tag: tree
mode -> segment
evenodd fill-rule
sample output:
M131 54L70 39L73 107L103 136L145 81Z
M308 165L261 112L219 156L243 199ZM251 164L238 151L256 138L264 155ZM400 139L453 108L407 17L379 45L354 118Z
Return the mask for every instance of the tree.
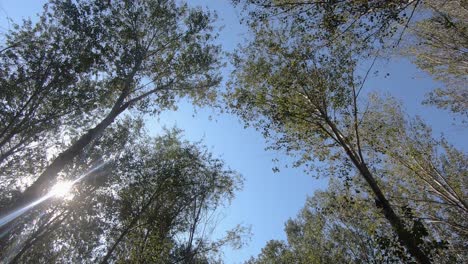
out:
M93 32L80 36L67 31L53 23L46 23L47 19L44 15L38 24L32 25L30 21L25 21L23 26L15 26L13 31L6 35L5 47L0 54L0 81L1 85L0 96L0 169L2 175L8 175L9 179L3 178L2 185L10 190L21 187L12 175L20 178L23 173L36 174L43 170L48 158L46 149L59 148L63 135L90 125L98 119L96 113L103 110L107 107L105 90L101 89L98 82L93 79L93 72L98 70L100 66L95 60L98 54L85 50L91 50L91 41L97 34Z
M466 197L465 177L466 169L460 169L466 163L460 153L449 146L428 139L426 126L419 120L411 122L412 129L400 130L388 117L396 115L388 110L395 109L395 102L391 100L377 100L376 104L380 107L387 109L370 122L375 123L377 118L391 125L380 134L404 132L398 136L399 142L395 145L396 137L376 138L380 147L393 145L398 151L388 150L389 156L379 173L390 175L385 184L385 190L392 199L392 206L403 209L406 222L413 221L412 227L425 241L425 247L430 250L436 263L461 263L467 258L465 244L466 238L466 213L463 209L463 205L452 202L446 197ZM345 179L345 184L341 184L342 178L338 171L331 178L327 190L315 192L312 197L308 198L305 206L296 218L288 221L285 228L287 242L271 240L256 258L252 258L248 263L374 263L412 262L405 255L404 250L392 235L391 228L381 216L373 201L366 193L361 191L366 185L361 178ZM440 185L429 184L422 179L429 180L434 169L440 174L435 177ZM434 146L443 146L447 152L434 157ZM390 153L406 155L404 161L395 161ZM439 193L440 188L453 189L456 193L444 195ZM415 146L424 147L424 152L414 149ZM417 143L408 141L410 134ZM433 159L432 164L427 163L428 158ZM412 162L421 162L419 167ZM422 157L426 162L419 161ZM428 190L431 186L434 190Z
M403 249L392 235L391 228L381 216L373 201L364 193L356 190L349 185L345 186L339 182L337 178L332 178L327 190L315 192L313 196L307 199L306 204L296 218L288 220L285 226L287 241L279 241L275 240L269 241L256 258L251 258L248 263L337 263L412 263L411 259L406 256ZM443 244L430 245L438 254L437 263L458 263L464 259L457 260L453 256L453 252L445 252ZM359 181L358 177L353 181Z
M235 190L239 188L240 180L239 175L230 170L226 170L222 161L214 158L200 146L181 141L177 131L173 131L164 137L156 139L153 144L138 146L124 158L133 165L122 167L128 176L124 177L129 183L127 188L123 188L120 195L122 206L120 210L120 217L122 221L122 230L117 238L112 242L101 262L106 264L114 253L119 262L133 262L144 263L148 261L163 263L193 262L193 259L212 253L226 243L230 242L235 237L230 237L226 240L210 243L204 230L210 223L210 215L223 203L233 198ZM135 168L139 174L132 175Z
M258 258L253 258L247 263L338 263L387 263L398 259L395 255L385 254L385 250L381 248L377 239L378 235L389 231L389 227L384 224L383 219L377 217L379 213L375 210L372 210L373 206L371 201L365 199L358 194L354 193L349 189L343 188L339 184L331 182L327 191L317 191L312 197L308 198L306 204L295 219L288 220L285 226L287 241L269 241Z
M150 138L131 122L124 125L127 129L120 129L122 146L118 152L113 152L118 158L97 175L79 184L73 193L75 197L64 204L54 206L33 225L33 232L27 232L28 228L21 230L26 240L10 259L12 263L35 261L47 262L124 263L130 262L135 263L199 263L194 260L210 260L216 258L218 250L225 245L240 242L243 229L239 228L230 231L225 238L214 241L210 239L210 227L214 224L212 216L218 208L231 200L241 184L241 177L232 170L227 169L222 161L213 157L202 145L181 140L179 130L167 131L166 135L154 138ZM116 146L114 133L106 133L101 142L102 146ZM96 156L109 149L92 148L90 153Z
M125 150L137 142L142 129L142 120L134 120L127 118L120 120L112 125L103 136L93 141L76 160L73 165L68 167L58 180L61 181L74 180L100 164L106 164L102 169L95 171L76 184L78 188L73 188L72 199L68 196L50 199L29 211L15 220L13 226L8 229L9 235L2 237L4 243L0 256L6 263L9 258L13 262L18 262L24 254L31 253L27 250L39 251L46 256L45 262L52 261L54 257L58 257L58 253L48 246L55 237L67 238L68 243L73 244L73 250L84 259L91 258L86 254L88 248L98 245L99 237L106 229L110 228L109 223L105 223L105 214L112 216L115 211L115 207L111 195L113 188L109 184L117 181L111 177L113 172L112 167ZM2 196L7 195L8 189L1 191ZM38 261L42 255L34 254Z
M380 169L377 173L387 175L384 185L389 186L385 190L399 208L408 207L412 209L413 216L423 222L431 235L440 238L446 245L459 262L466 258L463 241L466 240L468 224L465 219L468 215L466 200L468 193L466 175L468 171L466 154L447 142L445 138L434 138L430 127L419 118L408 119L397 101L389 97L379 98L373 95L368 106L368 116L361 121L362 134L366 137L365 141L369 143L369 148L374 149L374 156L379 157Z
M92 109L94 104L103 105L103 92L96 83L92 82L93 72L98 70L99 64L95 62L96 52L85 53L84 49L92 49L90 39L97 37L95 33L89 31L87 36L78 36L61 28L55 24L46 22L47 18L43 16L38 24L34 25L29 21L25 21L22 26L15 25L13 31L6 35L5 47L0 54L2 72L0 76L2 101L0 113L2 122L0 147L2 151L0 162L17 152L22 147L43 138L43 133L58 128L63 125L73 126L73 122ZM87 45L81 45L77 43L84 43Z
M245 21L252 26L270 21L275 21L282 23L289 21L299 24L307 32L315 32L315 41L324 46L340 43L344 38L354 38L353 42L349 43L349 48L367 57L378 49L387 48L398 44L414 13L421 1L404 0L376 1L358 0L354 1L322 1L312 0L300 1L278 0L232 0L237 5L241 5L250 17ZM389 41L395 37L394 41Z
M421 247L420 242L405 225L404 221L393 206L383 191L380 179L375 173L373 162L366 150L368 143L364 141L360 129L360 121L367 113L359 109L359 97L365 76L359 77L354 70L356 65L354 51L347 48L349 43L346 38L339 44L322 48L320 34L317 38L314 32L310 32L292 19L281 23L266 22L252 25L254 40L240 49L234 57L235 68L227 97L232 111L244 119L247 124L251 124L262 130L273 143L273 148L284 149L290 153L299 153L301 162L308 162L317 158L322 161L337 162L345 165L350 170L355 169L366 183L370 195L375 197L376 205L392 227L400 242L419 263L431 263L430 257Z
M80 136L72 140L71 144L62 150L41 172L34 175L35 180L12 202L1 210L2 215L22 207L40 197L54 182L61 171L72 164L75 159L92 141L100 136L104 131L120 114L129 109L133 109L145 112L157 112L173 106L177 98L188 95L197 103L206 102L213 98L213 88L220 82L216 71L219 66L219 47L211 43L216 36L212 33L212 15L199 9L192 9L184 5L177 5L172 1L115 1L111 3L100 1L84 1L76 2L56 0L51 2L44 14L39 27L46 27L51 24L58 27L57 36L63 38L68 34L77 35L79 39L83 38L82 46L78 50L92 52L79 55L97 61L101 67L96 70L89 70L97 84L109 102L106 113L93 127L83 128ZM90 38L84 37L90 32L95 34Z

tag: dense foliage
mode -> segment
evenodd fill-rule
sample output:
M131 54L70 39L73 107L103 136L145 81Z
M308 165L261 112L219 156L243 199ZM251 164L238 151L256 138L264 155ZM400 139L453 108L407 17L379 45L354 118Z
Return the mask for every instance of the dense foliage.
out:
M240 243L239 228L233 229L225 237L211 242L209 230L212 226L211 217L219 207L224 205L232 199L236 190L241 186L241 179L239 175L225 167L222 161L213 157L199 144L193 144L180 140L180 132L176 130L167 131L165 135L155 138L148 137L140 130L141 124L128 120L113 127L115 133L106 135L95 143L95 148L86 153L89 159L99 162L104 152L110 151L109 146L113 146L113 158L102 168L83 181L77 184L64 203L59 199L42 209L41 215L33 214L37 219L17 232L9 247L4 248L4 259L12 263L26 263L30 262L53 263L75 262L86 263L106 262L119 263L171 263L190 262L203 263L218 259L217 252L224 245L231 244L235 246ZM69 174L77 174L86 169L84 162L74 168Z
M242 177L209 152L202 144L186 142L178 129L165 130L163 135L149 136L143 120L166 110L174 110L179 99L188 98L194 105L223 107L263 134L270 150L281 151L295 158L294 166L303 168L305 173L329 178L329 187L314 193L296 218L290 219L285 226L287 241L271 240L249 263L467 263L468 215L468 155L443 136L434 136L430 126L419 117L409 117L400 102L391 96L366 91L366 82L377 60L403 54L442 85L429 93L425 101L465 119L468 112L467 93L468 4L463 0L397 0L381 1L359 0L232 0L243 12L242 21L250 30L249 38L231 55L232 73L225 87L217 88L221 83L222 51L217 42L216 14L172 0L50 0L36 23L26 20L6 33L0 48L0 262L13 263L222 263L222 249L227 245L240 248L246 230L238 225L223 236L212 239L217 210L228 204L242 185ZM70 181L74 186L60 195L55 188ZM221 92L225 101L217 100Z
M467 211L466 190L467 156L447 143L445 139L434 139L428 126L420 120L406 118L397 101L392 98L361 92L373 64L364 72L357 70L368 62L368 58L386 52L392 42L398 44L409 26L414 13L423 1L252 1L243 1L243 6L248 10L246 19L254 38L239 48L233 57L234 69L226 98L232 112L241 117L245 122L261 131L270 142L270 148L284 151L298 158L295 165L319 166L317 172L340 180L352 190L346 197L350 199L352 194L359 193L372 202L366 208L377 213L374 218L384 218L388 226L379 225L377 231L390 233L384 252L394 261L426 263L437 262L462 262L466 259ZM297 248L290 240L288 245L272 241L257 261L269 263L274 256L283 255L288 259L277 263L331 262L340 259L345 262L363 261L361 257L334 255L322 256L320 252L312 249L314 260L308 259L310 254ZM326 244L329 239L341 246L348 245L334 240L329 230L322 230L318 245ZM452 110L467 110L460 95ZM322 226L320 219L310 218L311 225ZM415 26L420 27L435 17L420 20ZM440 74L447 76L444 70L452 67L436 66ZM465 45L460 41L452 44L463 51ZM463 94L465 87L447 87L456 91ZM356 227L345 228L338 233L352 232ZM467 75L459 72L457 77L461 82ZM439 12L453 10L450 4ZM331 246L324 246L323 252L331 252ZM376 250L375 254L382 255L381 262L388 258ZM378 241L374 230L369 236ZM332 27L325 22L337 20ZM306 244L309 238L297 238ZM338 252L359 251L352 248ZM408 19L407 10L411 5L411 14ZM423 35L418 40L424 43ZM423 7L430 6L429 0ZM467 39L460 34L459 39ZM458 64L454 61L445 64Z
M1 217L14 214L50 193L55 183L70 181L87 176L77 183L72 195L65 204L53 197L35 207L19 218L1 225L1 256L5 262L141 262L202 262L215 261L220 247L228 243L239 241L240 229L229 231L226 237L215 241L208 239L214 224L212 217L216 209L230 200L241 182L237 174L226 169L222 161L214 158L199 144L190 144L180 139L179 132L171 131L165 136L151 138L141 130L142 124L138 117L144 114L157 114L165 109L173 109L178 98L189 96L194 104L207 104L213 101L220 78L217 71L220 65L220 47L212 43L217 35L212 24L216 16L208 11L171 1L102 1L96 0L72 1L50 0L36 24L26 21L6 34L0 53L1 83L0 127Z
M1 55L7 63L3 82L14 88L2 94L5 102L11 102L6 109L3 131L7 132L5 148L1 150L4 162L18 163L13 155L22 149L29 151L32 145L43 147L33 138L47 137L50 129L55 131L71 130L74 126L60 126L71 115L73 125L80 127L65 147L60 148L54 158L44 168L37 168L33 175L34 182L2 209L2 213L10 212L40 197L56 180L58 174L67 166L123 112L132 108L141 113L156 112L173 107L178 97L189 96L197 103L207 103L213 96L213 89L220 81L216 70L219 66L219 47L211 43L216 35L212 33L212 15L200 9L192 9L185 5L176 5L174 1L123 1L109 3L104 1L51 1L38 24L33 27L27 23L10 34ZM91 115L93 122L82 124L80 115ZM31 127L37 123L41 125L29 132ZM33 37L28 41L21 41L28 35ZM49 97L59 101L50 104ZM54 56L52 61L43 56ZM80 105L81 100L87 103Z

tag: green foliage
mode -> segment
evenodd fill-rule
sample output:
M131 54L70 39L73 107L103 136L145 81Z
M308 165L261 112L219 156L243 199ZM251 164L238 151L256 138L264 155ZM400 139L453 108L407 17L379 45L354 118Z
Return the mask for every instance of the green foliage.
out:
M407 50L414 58L415 63L422 69L433 75L436 79L442 81L446 87L436 90L430 94L426 102L462 115L465 118L467 114L468 104L466 100L468 93L466 86L468 70L466 63L468 59L466 50L468 47L468 26L466 18L468 14L466 1L450 1L430 0L424 2L424 7L421 12L426 16L419 20L412 26L411 31L414 38L413 42L409 44Z
M447 242L455 250L460 250L459 243L463 240L443 233L440 229L451 229L448 222L438 222L435 227L426 214L450 216L453 211L452 205L458 204L457 217L467 216L463 205L466 194L466 188L455 190L452 185L459 187L467 168L459 167L454 175L455 182L449 183L448 178L438 166L440 155L427 155L442 145L433 140L430 133L424 133L424 125L411 126L407 124L398 102L390 98L379 99L372 95L366 100L359 95L367 76L359 76L355 69L367 47L354 43L357 39L352 36L323 46L321 27L305 29L304 25L313 20L304 20L293 11L283 8L285 20L276 21L277 10L284 7L261 6L253 9L268 15L260 16L256 13L250 13L249 24L254 37L251 42L240 47L233 58L235 66L226 99L232 112L240 116L245 122L261 131L271 144L271 148L284 151L297 157L296 165L307 164L310 168L316 160L322 161L323 169L316 172L341 179L344 186L364 193L368 197L375 197L374 210L387 219L394 233L379 240L395 250L388 256L405 262L415 260L421 263L428 263L436 259L446 259L447 254L440 251L448 247L438 247ZM419 167L417 174L401 172L401 168L413 157L394 158L405 153L414 153ZM450 206L444 206L432 211L427 209L427 203L437 202L451 196ZM423 203L411 202L420 194L424 196ZM456 234L461 238L466 237L463 228ZM421 142L428 143L428 148L419 148ZM414 215L408 216L408 210L415 210ZM436 185L437 192L427 190ZM463 253L455 258L463 259Z
M396 41L387 41L401 32L401 26L408 22L409 13L417 7L419 1L373 1L363 0L341 1L324 1L308 0L304 1L294 0L234 0L233 2L242 6L248 15L247 23L252 26L272 22L281 24L292 23L304 32L315 36L314 44L321 46L329 46L338 44L345 39L351 39L349 46L356 52L360 50L366 57L370 51L379 48L387 48L396 44Z
M48 160L44 148L59 147L60 141L57 136L68 130L79 129L90 124L97 119L94 111L99 111L107 106L105 98L106 94L100 87L98 81L93 80L92 76L98 65L91 61L87 61L82 55L84 47L80 47L81 40L74 35L60 35L61 28L54 24L45 24L43 16L40 23L34 25L29 21L25 21L22 26L15 25L13 31L6 35L5 47L0 53L0 162L2 175L17 175L25 172L38 173ZM10 189L23 187L12 183ZM3 179L1 183L6 184L9 179ZM30 167L26 171L24 167Z
M287 237L287 242L275 241L270 241L256 259L252 259L247 263L379 263L385 263L391 259L385 256L385 250L379 250L377 235L381 234L385 235L390 229L378 217L378 212L372 209L373 205L365 197L350 193L333 182L327 191L316 192L313 197L307 199L306 205L295 219L289 220L286 224L285 229Z
M215 87L219 84L220 47L212 42L217 36L212 23L216 17L214 13L173 1L150 1L50 0L36 25L28 21L9 32L0 53L1 66L0 80L2 88L0 95L0 163L2 175L1 210L2 216L42 196L57 180L71 180L95 165L107 161L106 169L87 178L75 190L73 199L63 205L47 202L27 214L10 226L2 227L1 257L14 262L109 262L154 262L181 261L205 263L216 259L219 248L230 243L239 244L242 228L233 229L221 240L209 241L207 231L212 223L210 218L216 209L232 198L240 183L239 175L225 168L222 161L212 157L202 146L182 141L177 131L168 132L167 136L151 139L141 131L142 122L125 118L122 113L128 110L132 111L131 115L156 114L166 109L173 109L180 98L189 97L195 105L210 104L216 97Z
M41 43L24 51L14 44L22 38L21 32L30 32L28 24L13 31L8 43L12 43L4 52L11 63L5 64L8 74L5 78L7 83L22 83L18 76L23 76L21 67L15 67L16 53L32 59L21 63L35 71L43 71L47 80L57 78L60 82L49 88L54 92L50 97L59 101L53 104L30 95L36 102L24 110L22 104L14 107L13 114L5 113L6 119L11 115L22 116L19 121L14 118L6 126L16 133L18 129L24 129L18 136L5 139L8 147L19 141L19 145L13 145L18 151L38 144L30 137L39 135L45 140L49 136L44 129L53 129L52 133L73 131L71 140L57 147L56 156L52 158L39 153L29 154L43 164L27 174L34 180L23 192L11 198L2 209L2 213L11 212L38 198L56 181L59 172L72 165L75 159L126 110L133 110L137 113L158 113L163 110L174 108L177 100L188 95L196 105L211 103L216 95L214 88L219 84L220 48L212 42L216 37L212 23L214 16L209 12L172 1L114 1L110 3L96 0L82 1L51 0L32 33L49 42ZM43 108L51 117L45 128L37 130L34 126L34 115L22 117L24 111L34 112ZM45 54L59 58L58 62L50 61L57 69L51 72L43 62L49 58L35 58L35 54ZM6 148L3 153L13 165L10 171L18 167L20 163ZM58 94L64 91L77 91L68 95L67 101L62 103ZM8 101L14 102L17 96L19 102L28 97L16 92ZM66 124L62 112L74 114ZM86 109L81 105L82 101L90 105ZM20 137L25 133L28 137L25 142ZM93 117L89 122L81 115ZM24 127L15 128L17 121ZM34 88L42 92L42 86Z
M324 191L317 191L312 197L308 198L305 206L300 212L296 218L290 220L286 223L285 230L287 237L287 241L281 241L273 240L268 242L257 257L249 259L248 264L260 263L353 263L414 263L412 259L408 257L405 248L400 245L397 238L393 233L389 224L382 218L372 199L366 194L344 186L335 179L331 179L328 189ZM461 249L453 249L451 244L446 241L437 241L433 238L429 243L431 237L422 218L416 217L415 211L406 206L402 206L401 213L408 222L412 221L412 234L424 245L424 249L432 253L435 263L458 263L464 259Z
M102 170L77 186L73 192L74 198L63 204L57 204L49 209L34 222L17 235L35 243L20 245L20 250L10 249L10 260L25 262L35 261L46 262L70 262L93 263L102 261L104 256L110 256L105 262L120 263L162 263L175 262L208 263L216 259L220 248L227 245L240 242L244 233L244 228L236 228L220 240L212 241L208 230L214 227L212 216L219 207L223 206L233 198L234 192L241 187L242 181L237 173L226 168L222 161L215 158L199 143L194 144L181 140L181 132L175 129L168 131L163 136L152 138L145 135L136 123L128 122L119 129L122 136L118 144L112 134L106 134L99 144L105 149L92 148L90 159L114 148L113 160ZM41 230L42 223L49 223Z

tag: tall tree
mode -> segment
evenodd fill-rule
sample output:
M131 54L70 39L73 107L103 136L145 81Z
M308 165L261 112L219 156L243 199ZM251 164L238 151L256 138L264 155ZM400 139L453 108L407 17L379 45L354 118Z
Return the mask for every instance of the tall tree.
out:
M93 127L84 128L80 136L72 140L71 144L57 155L43 171L35 175L34 180L17 199L2 209L2 215L17 209L39 198L54 182L61 171L73 162L76 157L113 122L120 114L128 109L134 109L146 112L156 112L172 106L178 97L189 95L197 103L202 103L212 98L213 88L220 82L216 71L220 65L218 56L220 49L211 42L216 36L211 25L212 14L198 9L192 9L184 5L178 5L173 1L111 1L80 1L76 2L52 0L40 23L42 27L52 24L58 26L57 35L64 38L67 34L75 34L83 39L81 50L91 52L82 56L95 56L102 67L93 72L110 105L105 114ZM97 32L91 39L84 37L90 32ZM95 50L100 52L93 54Z
M96 32L88 32L80 36L71 32L66 32L56 24L46 22L47 18L43 16L38 24L34 25L29 21L25 21L22 26L16 26L6 37L5 46L0 53L0 99L0 167L1 175L8 175L9 179L3 178L2 185L10 189L22 187L11 175L15 175L19 178L23 173L33 174L40 173L44 168L48 158L46 149L57 148L65 133L88 126L98 119L97 112L101 111L107 107L106 91L101 88L93 73L101 66L96 59L100 51L91 52L92 39L97 38Z
M389 97L380 98L372 95L368 107L368 116L361 121L362 134L370 149L374 149L372 156L377 157L380 169L379 174L386 175L385 190L393 198L393 203L401 207L409 206L413 211L414 215L424 223L431 234L446 242L450 251L455 253L460 262L466 254L464 243L468 234L467 230L468 224L465 219L468 217L467 204L468 191L466 177L468 171L466 154L447 142L445 138L438 139L433 137L431 128L419 118L408 119L397 101Z
M312 197L308 198L305 206L300 212L296 218L288 220L285 226L287 241L281 241L273 240L268 242L256 258L252 258L246 263L298 263L387 263L400 259L394 255L389 254L379 245L378 234L385 235L389 230L388 226L382 225L383 219L376 217L379 213L372 209L372 203L348 192L338 185L330 184L328 190L316 192Z
M227 96L230 101L231 109L249 123L264 131L266 136L272 140L274 148L285 149L290 153L299 152L303 162L317 159L346 164L349 169L354 168L367 184L370 195L375 197L376 205L392 227L400 242L419 263L431 263L430 257L422 248L419 241L405 225L405 222L391 203L382 188L380 177L376 172L366 150L368 143L362 139L360 120L367 114L360 107L359 103L362 86L366 76L359 77L354 70L356 65L354 51L347 48L349 39L345 39L339 44L323 48L320 43L321 36L316 37L315 33L304 29L303 25L291 19L280 23L268 22L253 24L251 28L254 34L254 39L239 50L234 58L235 68L231 82L231 89Z
M306 204L296 218L288 220L285 226L287 241L281 241L273 240L268 242L256 258L251 258L247 263L335 263L412 263L411 259L406 256L403 249L392 234L391 228L381 216L373 204L374 202L364 193L349 185L344 187L336 178L332 178L326 191L316 191L313 196L307 199ZM453 257L454 253L445 249L445 243L435 243L429 246L437 253L436 262L441 263L457 263L464 260ZM420 233L421 238L427 239L428 234ZM409 210L406 215L411 216ZM417 224L414 228L418 228Z
M425 102L460 114L466 119L467 99L466 80L467 72L466 68L467 30L466 18L468 14L466 1L462 0L447 1L441 0L353 1L325 1L309 0L305 1L261 0L234 0L233 2L242 5L251 17L247 21L252 24L263 23L268 20L281 22L292 19L301 24L307 32L314 32L321 45L329 46L346 38L354 39L348 45L357 53L364 57L387 54L395 48L412 58L419 67L431 74L434 78L443 82L447 86L430 92ZM401 43L406 43L401 50Z

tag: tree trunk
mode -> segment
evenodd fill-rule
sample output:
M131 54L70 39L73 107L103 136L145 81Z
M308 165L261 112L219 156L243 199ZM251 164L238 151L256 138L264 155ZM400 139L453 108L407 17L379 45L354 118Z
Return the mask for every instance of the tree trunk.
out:
M361 164L358 168L361 174L369 185L381 206L385 217L388 220L395 231L400 242L404 245L411 255L415 258L417 262L423 264L427 264L431 263L430 258L421 250L412 233L407 230L401 218L397 216L393 209L391 205L384 195L370 172L365 164Z
M101 261L101 262L99 263L104 264L108 263L109 260L115 250L119 244L134 226L137 222L139 218L139 216L137 217L135 217L129 225L128 225L126 229L122 231L122 232L118 238L114 243L107 253Z
M56 178L58 173L66 166L72 163L74 159L82 152L84 148L88 145L95 139L100 136L107 127L112 124L117 116L128 108L130 104L128 103L123 103L128 94L128 89L124 89L108 115L98 124L93 128L89 130L67 149L58 155L55 159L45 170L32 185L27 188L14 202L0 211L0 216L3 217L24 207L40 198L44 195L44 191L53 183ZM0 228L0 233L6 232L11 225L7 224Z
M342 134L332 121L328 118L326 118L326 122L330 127L335 135L339 143L353 163L370 187L380 205L385 217L389 222L396 233L399 241L408 251L413 258L420 264L430 264L431 262L430 258L422 251L411 232L406 229L403 221L395 212L378 185L374 177L368 168L364 161L360 160L359 156L353 151L342 135Z
M135 225L143 214L144 214L149 207L159 195L159 186L154 193L151 196L146 204L144 204L140 211L138 215L135 216L126 228L125 228L117 239L101 261L100 264L104 264L108 263L109 260L119 243L121 243L124 238ZM164 178L163 181L165 180Z
M69 211L68 211L65 216L64 216L56 222L54 223L55 220L63 215L65 212L60 213L57 217L50 222L43 226L37 231L26 241L21 249L16 255L9 263L10 264L14 264L19 263L20 259L27 251L32 245L43 238L48 234L47 232L54 230L59 227L59 225L67 219L71 212Z

